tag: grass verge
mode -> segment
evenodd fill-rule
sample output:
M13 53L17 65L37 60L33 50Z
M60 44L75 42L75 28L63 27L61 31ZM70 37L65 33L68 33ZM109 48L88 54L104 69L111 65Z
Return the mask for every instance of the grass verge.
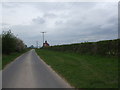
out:
M26 49L22 51L18 53L19 52L12 53L9 55L2 55L2 69L4 69L6 65L13 61L14 60L19 56L24 53L30 50L31 49Z
M82 55L73 53L69 53L53 51L41 49L37 49L36 51L39 56L49 65L60 75L64 77L71 85L77 88L118 88L118 59L115 57L104 57L100 56Z

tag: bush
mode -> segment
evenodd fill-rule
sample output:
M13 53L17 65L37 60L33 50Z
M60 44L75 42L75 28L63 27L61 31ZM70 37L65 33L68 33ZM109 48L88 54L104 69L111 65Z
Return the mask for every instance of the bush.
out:
M23 49L24 49L25 45L24 45L23 41L14 36L14 35L15 34L11 33L10 29L9 31L3 31L2 36L2 53L5 54L9 54L13 52L20 51Z

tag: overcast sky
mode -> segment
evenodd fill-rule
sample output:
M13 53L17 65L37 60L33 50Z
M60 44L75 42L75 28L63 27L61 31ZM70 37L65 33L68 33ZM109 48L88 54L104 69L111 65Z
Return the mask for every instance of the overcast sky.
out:
M43 31L47 32L45 35L45 40L47 40L50 45L67 44L84 42L85 41L94 41L105 40L114 39L118 38L118 3L112 2L107 3L95 2L84 2L86 3L80 2L66 2L68 3L63 2L59 3L55 2L34 2L28 3L23 2L15 3L9 3L5 2L7 3L2 3L2 23L0 20L0 24L2 24L2 27L0 27L1 30L7 30L10 28L11 30L15 35L23 40L25 44L29 46L33 44L35 47L36 45L36 41L38 41L40 46L42 45L42 36L41 32ZM1 13L1 8L0 11Z

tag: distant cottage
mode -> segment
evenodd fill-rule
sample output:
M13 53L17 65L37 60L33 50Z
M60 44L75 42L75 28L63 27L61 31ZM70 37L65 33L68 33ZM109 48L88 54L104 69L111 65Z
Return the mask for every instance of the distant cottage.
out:
M43 47L48 47L49 45L46 40L44 44L43 42Z

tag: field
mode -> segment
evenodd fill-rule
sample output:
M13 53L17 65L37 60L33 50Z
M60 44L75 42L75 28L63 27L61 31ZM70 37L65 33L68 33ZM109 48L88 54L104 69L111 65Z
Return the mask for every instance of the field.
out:
M49 50L41 49L36 49L37 54L49 65L61 76L73 86L77 88L117 88L118 86L118 61L117 57L110 57L94 55L83 55L75 53L61 52Z

